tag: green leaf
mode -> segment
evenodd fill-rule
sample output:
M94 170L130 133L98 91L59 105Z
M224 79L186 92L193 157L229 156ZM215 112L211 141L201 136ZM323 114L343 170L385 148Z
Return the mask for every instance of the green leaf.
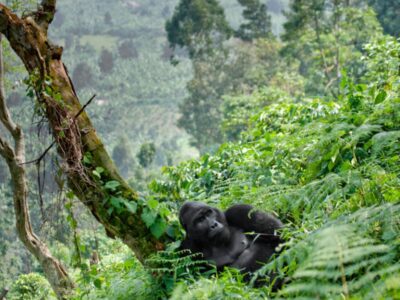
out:
M98 278L96 278L93 282L96 288L100 289L102 285L102 280Z
M85 164L91 164L92 160L92 154L89 152L88 152L84 154L83 161Z
M96 171L100 174L104 172L104 168L100 167L96 167Z
M80 244L79 247L80 251L83 252L87 251L87 248L85 244Z
M161 237L163 233L164 233L167 226L163 219L159 218L157 218L155 222L151 225L150 230L151 232L157 239Z
M27 92L27 94L26 94L29 98L33 98L35 95L33 90L31 89L30 88Z
M62 98L62 95L59 93L58 93L54 95L54 99L58 102L61 102Z
M67 199L71 199L71 201L74 197L75 196L73 191L68 191L66 194Z
M49 96L51 96L53 92L52 88L50 86L46 86L45 89L45 93Z
M382 102L386 99L387 95L387 92L383 90L381 90L376 97L374 102L376 103L374 104L378 104Z
M110 204L114 207L118 209L119 207L120 209L123 202L125 200L117 197L113 197L113 195L110 199Z
M105 171L104 170L102 167L96 167L96 169L92 171L93 174L100 179L101 179L101 173Z
M157 216L157 214L155 212L151 211L147 208L145 208L141 216L142 219L145 223L147 227L150 227L154 222Z
M137 212L137 203L135 202L130 202L126 200L123 203L129 212L133 213L133 214Z
M105 187L107 189L114 191L120 186L120 183L117 181L111 180L113 181L110 181L106 182Z
M154 199L151 199L147 201L147 204L149 208L153 210L156 209L159 203L158 201Z
M86 263L82 263L80 266L80 267L82 271L86 271L89 270L89 265Z
M164 206L160 208L159 211L160 216L165 217L169 216L171 213L169 209L166 207Z
M111 215L114 209L114 207L110 207L107 211L108 214Z

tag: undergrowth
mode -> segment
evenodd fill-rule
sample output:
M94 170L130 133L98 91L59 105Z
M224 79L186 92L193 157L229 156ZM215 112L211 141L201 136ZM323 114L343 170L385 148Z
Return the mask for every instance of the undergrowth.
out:
M230 299L245 297L257 298L270 297L289 299L392 299L400 297L399 231L400 227L400 70L400 43L392 38L385 38L366 46L367 54L364 59L369 67L362 84L356 84L343 73L340 96L336 99L304 99L298 103L283 97L252 117L250 128L242 134L239 142L224 144L217 153L165 169L166 180L151 183L151 188L161 199L180 202L187 200L204 201L223 209L237 203L249 203L260 209L275 213L286 225L282 233L287 241L280 256L265 266L260 273L275 269L285 281L281 290L274 295L267 286L260 289L242 292L248 288L246 284L236 292L234 288L240 286L240 280L231 283L226 279L227 273L191 283L189 279L177 285L173 295L189 299L224 299L223 293L231 287Z
M235 269L217 273L211 269L205 273L201 273L203 265L191 257L183 258L174 251L180 244L172 243L168 251L159 253L148 261L146 270L127 252L109 261L103 259L100 265L91 267L80 279L79 299L290 299L400 299L400 293L400 105L400 42L387 37L366 46L365 60L368 70L361 84L356 84L343 73L340 96L335 99L305 99L295 102L285 95L252 116L250 127L242 133L239 141L225 144L214 154L164 169L165 180L154 181L150 186L154 201L176 208L185 200L203 201L223 209L237 203L249 203L260 209L277 215L285 224L282 234L286 241L279 256L267 263L256 275L274 272L284 281L282 288L274 293L269 285L254 289ZM267 99L260 99L264 103L272 103ZM171 223L179 222L171 217ZM269 97L264 91L263 97Z

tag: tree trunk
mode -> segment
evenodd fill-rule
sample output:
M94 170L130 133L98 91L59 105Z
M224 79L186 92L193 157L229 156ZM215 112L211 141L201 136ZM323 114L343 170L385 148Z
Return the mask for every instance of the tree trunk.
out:
M0 32L6 36L12 48L21 59L30 75L31 82L37 98L49 122L59 154L64 159L63 168L68 180L69 186L77 197L85 204L96 218L105 228L108 235L112 237L118 237L135 252L138 259L143 262L146 257L157 250L162 249L163 245L154 238L140 216L145 202L139 200L137 194L126 183L119 174L92 125L90 120L82 108L67 71L61 59L63 48L54 45L48 40L47 33L48 26L54 17L56 0L43 0L37 11L19 18L5 6L0 3ZM119 183L118 193L123 199L137 205L137 213L113 210L110 198L113 192L105 188L105 182L115 181ZM100 180L96 169L103 170Z
M73 292L74 285L69 277L65 268L59 261L52 256L46 244L44 243L33 233L30 220L28 204L27 199L28 191L24 166L22 163L25 161L25 146L23 133L20 127L13 122L8 110L5 102L3 60L2 50L0 45L0 121L11 134L15 144L13 149L2 135L0 138L0 154L5 160L10 171L13 188L13 198L17 232L20 239L28 250L34 255L39 262L47 278L56 294L59 299L67 299ZM3 36L0 34L0 44Z
M9 290L7 289L9 288L3 288L3 289L0 294L0 300L5 300L5 298Z

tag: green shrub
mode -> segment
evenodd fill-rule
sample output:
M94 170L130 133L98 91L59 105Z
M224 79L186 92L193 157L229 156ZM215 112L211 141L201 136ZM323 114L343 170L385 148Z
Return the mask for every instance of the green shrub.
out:
M41 275L37 273L30 273L28 274L24 274L19 276L17 280L13 283L7 296L8 299L13 300L39 300L56 299L52 296L51 287L46 278Z

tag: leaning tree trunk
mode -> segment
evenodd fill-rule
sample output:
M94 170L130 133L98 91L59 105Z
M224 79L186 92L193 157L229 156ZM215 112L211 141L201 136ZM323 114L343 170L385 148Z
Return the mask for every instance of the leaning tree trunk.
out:
M14 148L7 142L5 136L0 135L0 154L5 160L10 171L13 190L13 198L17 232L20 239L31 254L33 254L39 262L58 299L66 299L72 295L74 284L69 277L65 268L57 259L52 256L46 244L39 239L32 230L27 199L28 192L24 165L22 164L25 160L25 149L24 136L21 127L15 124L11 117L5 102L3 57L1 46L2 36L0 33L0 121L13 138L14 142ZM2 300L5 295L0 297Z
M63 48L54 45L48 40L47 31L55 13L56 0L43 0L37 11L27 14L20 18L4 5L0 4L0 32L6 36L12 48L21 59L30 75L30 81L40 105L49 122L59 154L64 159L63 168L68 180L68 184L75 194L105 228L108 235L112 237L118 237L135 252L138 259L142 262L150 254L162 248L162 244L154 238L140 216L145 202L138 201L138 196L126 183L119 174L98 136L87 115L83 110L67 71L61 59ZM137 207L137 211L133 213L126 210L119 210L113 209L112 197L122 197L129 207ZM118 183L118 187L114 189L106 188L107 182Z

